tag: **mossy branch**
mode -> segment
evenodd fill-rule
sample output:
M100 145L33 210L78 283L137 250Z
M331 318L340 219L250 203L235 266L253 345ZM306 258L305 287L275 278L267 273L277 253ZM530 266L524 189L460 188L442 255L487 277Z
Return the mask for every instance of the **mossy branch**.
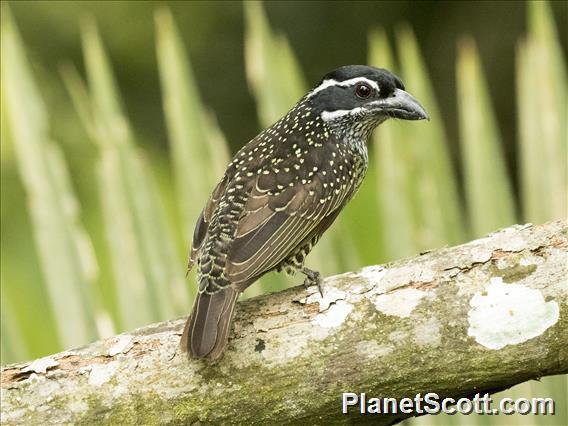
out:
M502 389L527 380L568 372L567 316L567 226L564 220L541 225L514 226L464 245L442 249L380 267L375 266L325 279L323 301L315 289L294 288L240 302L228 351L217 365L187 360L177 348L184 318L153 325L32 362L2 367L1 419L3 424L94 423L131 424L260 423L277 420L281 423L303 422L313 424L358 420L341 414L341 392L365 392L370 395L399 398L429 392L455 397ZM391 416L372 419L386 425L400 419Z

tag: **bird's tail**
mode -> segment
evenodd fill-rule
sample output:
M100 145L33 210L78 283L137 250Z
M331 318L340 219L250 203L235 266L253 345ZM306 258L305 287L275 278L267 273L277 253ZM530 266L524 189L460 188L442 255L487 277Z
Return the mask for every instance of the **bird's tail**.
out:
M212 360L218 359L222 354L227 344L229 334L234 310L239 292L231 287L227 287L212 294L202 293L198 294L194 303L193 309L186 323L181 341L182 350L188 353L190 357L198 359L207 357Z

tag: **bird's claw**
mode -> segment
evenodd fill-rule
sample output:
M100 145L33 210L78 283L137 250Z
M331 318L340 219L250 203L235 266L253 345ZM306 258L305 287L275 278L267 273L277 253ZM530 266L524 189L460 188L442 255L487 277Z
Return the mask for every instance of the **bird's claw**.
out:
M323 298L323 286L322 288L323 280L321 275L318 271L314 271L307 268L303 268L302 272L306 275L304 282L304 287L308 288L316 284L321 297Z

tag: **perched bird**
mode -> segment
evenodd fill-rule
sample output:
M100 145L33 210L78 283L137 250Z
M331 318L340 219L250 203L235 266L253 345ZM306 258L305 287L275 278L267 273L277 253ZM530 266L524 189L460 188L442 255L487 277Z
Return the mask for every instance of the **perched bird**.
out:
M240 293L267 272L274 270L290 272L302 271L306 276L305 285L320 284L320 274L303 266L306 256L360 187L368 166L367 140L374 128L389 118L412 120L427 119L428 115L416 99L406 92L402 81L388 70L360 65L342 66L329 73L281 119L255 137L234 156L223 177L213 191L196 224L189 260L189 269L197 262L198 294L183 333L181 347L193 358L207 358L214 360L221 356L227 344L235 304Z

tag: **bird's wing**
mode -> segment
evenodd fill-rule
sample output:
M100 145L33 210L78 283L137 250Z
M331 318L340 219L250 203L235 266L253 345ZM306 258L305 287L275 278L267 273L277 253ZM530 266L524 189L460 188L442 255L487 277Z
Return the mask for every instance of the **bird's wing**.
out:
M205 207L202 211L197 221L194 232L189 256L188 267L188 271L191 270L195 262L200 249L201 248L206 237L211 219L220 199L223 195L226 189L229 180L226 174L217 186L216 186L207 202Z
M320 167L314 172L301 176L292 165L288 168L280 167L278 172L261 173L256 176L252 185L227 256L226 271L229 281L235 284L251 282L264 273L274 268L288 256L293 249L316 231L318 226L329 216L334 214L350 196L351 186L347 185L330 169L324 172ZM308 160L306 166L301 170L314 170Z

